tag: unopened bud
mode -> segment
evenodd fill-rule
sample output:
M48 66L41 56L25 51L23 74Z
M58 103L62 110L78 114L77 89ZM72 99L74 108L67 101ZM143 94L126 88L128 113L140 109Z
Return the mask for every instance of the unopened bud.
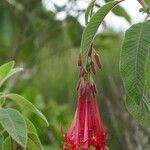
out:
M78 63L77 61L78 65L78 66L82 66L82 64L81 53L80 53L78 57Z
M101 70L102 66L99 55L96 53L95 53L94 57L95 55L95 60L97 65Z
M93 44L92 42L91 44L88 51L88 56L91 56L92 52Z
M96 74L95 66L93 61L91 61L91 67L93 74Z

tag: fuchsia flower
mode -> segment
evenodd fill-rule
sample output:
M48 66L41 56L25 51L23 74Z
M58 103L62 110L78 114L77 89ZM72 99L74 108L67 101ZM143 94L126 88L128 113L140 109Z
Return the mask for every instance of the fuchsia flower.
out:
M95 58L95 62L100 70L102 66L99 55L94 50L94 57L93 54L93 43L91 43L91 44L88 51L88 56L90 61L87 65L87 73L84 69L82 65L82 61L81 54L79 54L78 63L79 68L80 66L80 70L79 74L80 78L77 85L77 89L79 94L77 105L77 108L75 114L74 119L69 130L64 134L63 133L64 139L64 141L63 150L87 150L92 146L97 150L105 150L109 149L107 148L105 143L106 139L106 133L101 120L96 99L96 86L93 81L91 75L91 71L95 74L96 74L95 63L94 65L93 57Z
M75 116L70 128L64 135L64 143L63 150L88 150L92 145L95 149L96 150L106 150L107 148L105 144L106 136L106 135L101 119L99 112L97 103L96 98L96 88L95 84L91 81L87 80L83 77L81 77L78 83L77 88L79 94L76 112L75 111Z

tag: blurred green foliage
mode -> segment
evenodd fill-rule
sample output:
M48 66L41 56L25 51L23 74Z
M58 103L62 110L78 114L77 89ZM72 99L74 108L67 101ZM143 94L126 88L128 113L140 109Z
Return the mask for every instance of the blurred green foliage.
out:
M76 105L77 93L75 89L78 78L78 68L76 64L76 60L80 50L80 42L83 28L78 21L78 16L72 17L65 6L60 7L53 5L57 8L55 12L49 11L45 9L40 0L2 0L0 3L0 65L11 60L15 60L18 66L24 67L24 72L15 76L0 89L6 92L12 91L22 95L28 99L38 108L44 113L50 123L50 127L45 127L41 121L32 114L27 114L36 126L40 139L46 150L61 150L63 142L62 133L62 129L65 131L69 126L73 117ZM97 36L94 44L101 57L103 64L103 69L96 74L95 79L98 89L98 97L101 113L108 135L107 143L110 150L147 150L147 135L130 116L126 110L124 104L124 92L118 69L119 53L123 37L123 33L104 26L104 29ZM67 14L66 18L62 20L57 20L56 15L61 11L65 11ZM124 17L130 22L129 16L121 9ZM76 10L79 15L85 11L83 10ZM67 2L75 4L76 4L76 0L72 0ZM115 14L117 15L120 8L118 8ZM12 106L11 102L7 105Z

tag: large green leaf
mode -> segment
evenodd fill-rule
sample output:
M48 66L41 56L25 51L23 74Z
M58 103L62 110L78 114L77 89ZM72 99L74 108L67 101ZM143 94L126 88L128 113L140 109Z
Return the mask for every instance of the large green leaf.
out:
M139 104L140 100L142 100L142 98L145 86L145 70L147 59L148 54L148 50L150 47L150 23L148 20L147 22L141 23L134 25L129 29L127 31L125 35L125 37L121 53L120 68L120 70L124 84L126 92L126 96L127 95Z
M109 12L111 10L120 2L122 1L112 1L114 2L110 2L101 7L92 17L86 28L85 28L82 36L81 47L82 60L83 66L85 69L86 71L86 65L88 61L88 50L91 44L92 41L93 43L94 38L100 24L101 24L105 17Z
M146 86L145 85L145 81L146 71L145 71L147 60L148 55L148 51L150 47L150 22L148 21L146 22L137 24L132 26L131 28L127 30L124 41L121 53L120 68L121 75L124 83L126 94L126 106L128 110L131 114L138 122L141 125L145 127L149 127L150 123L150 115L149 110L150 110L149 106L150 104L146 97L144 95ZM142 105L140 104L143 103Z
M49 124L46 118L33 104L23 97L17 94L15 94L11 93L11 94L6 95L6 97L12 100L18 104L21 108L23 111L31 112L38 115L38 116L44 120L47 125L49 125Z
M27 142L27 127L24 119L21 114L17 111L13 109L9 108L5 109L4 108L0 108L0 122L3 127L16 142L25 148L26 148Z

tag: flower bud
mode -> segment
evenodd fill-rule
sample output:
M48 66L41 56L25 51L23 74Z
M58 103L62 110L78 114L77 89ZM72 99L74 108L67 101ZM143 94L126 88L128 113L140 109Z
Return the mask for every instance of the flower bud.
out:
M78 63L77 61L78 65L78 66L82 66L82 64L81 53L80 53L78 57Z
M99 68L100 68L101 70L102 66L99 55L96 53L94 54L96 55L94 55L96 63L98 67Z
M88 56L91 56L92 52L93 44L92 42L91 44L88 51Z
M93 61L91 61L91 67L93 74L96 74L95 66Z

